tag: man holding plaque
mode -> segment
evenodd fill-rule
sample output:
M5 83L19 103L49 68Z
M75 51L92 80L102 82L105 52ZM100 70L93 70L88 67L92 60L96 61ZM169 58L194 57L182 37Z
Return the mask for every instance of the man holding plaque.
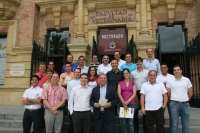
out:
M119 101L116 90L113 86L107 85L108 79L106 75L105 74L101 74L99 77L99 83L100 85L96 87L92 90L92 92L90 100L90 104L94 109L94 133L102 133L104 125L105 125L105 129L107 133L115 133L115 108L119 102Z

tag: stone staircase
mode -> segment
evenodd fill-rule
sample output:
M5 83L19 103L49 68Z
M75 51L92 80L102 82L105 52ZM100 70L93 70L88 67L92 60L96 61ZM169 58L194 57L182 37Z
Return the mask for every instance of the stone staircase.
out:
M22 124L23 114L24 110L23 106L0 106L0 133L23 133ZM190 123L190 133L200 133L200 117L199 112L200 114L200 109L198 108L191 108ZM165 111L165 123L166 133L169 133L169 121L167 109ZM121 133L120 121L118 117L116 117L116 133ZM65 120L66 120L64 128L62 132L63 133L67 133L68 126L69 124L68 120L68 116L66 116ZM139 115L140 121L140 133L144 133L142 131L142 116L141 114ZM179 123L179 133L181 133L181 120Z

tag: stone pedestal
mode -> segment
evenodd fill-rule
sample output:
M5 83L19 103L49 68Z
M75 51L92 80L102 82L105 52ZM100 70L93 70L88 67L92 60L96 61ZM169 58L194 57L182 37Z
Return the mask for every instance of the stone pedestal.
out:
M139 40L135 41L136 48L138 52L138 56L144 59L147 58L146 50L149 48L151 48L155 50L156 49L156 45L158 41L156 40L152 40L154 39L150 40Z
M88 43L86 42L84 38L77 38L73 40L72 43L71 43L67 45L71 54L74 56L74 60L77 61L79 56L83 55L86 59L87 62L87 56L89 53L90 47Z

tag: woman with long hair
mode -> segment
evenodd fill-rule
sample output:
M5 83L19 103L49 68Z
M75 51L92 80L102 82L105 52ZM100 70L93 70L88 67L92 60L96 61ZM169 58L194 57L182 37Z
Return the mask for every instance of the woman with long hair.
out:
M94 66L90 66L88 72L88 86L92 88L95 88L98 84L98 77L96 68Z
M123 68L123 72L124 80L118 83L118 95L121 102L121 107L124 107L124 110L128 110L128 108L133 108L135 113L135 109L136 99L135 101L136 93L136 87L135 83L131 80L130 79L130 73L129 69L125 68L124 70ZM134 133L134 123L133 118L121 118L122 120L122 133ZM128 124L128 129L127 127Z

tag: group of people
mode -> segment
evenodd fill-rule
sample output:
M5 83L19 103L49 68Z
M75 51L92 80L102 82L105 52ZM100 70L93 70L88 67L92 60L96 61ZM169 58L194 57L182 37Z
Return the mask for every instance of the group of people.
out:
M108 133L115 133L115 122L118 108L123 106L124 110L134 109L134 118L121 118L121 129L122 133L139 133L139 124L138 115L140 108L143 115L143 133L154 133L154 121L155 121L157 133L165 133L164 122L164 111L167 106L168 108L170 123L170 132L174 133L178 133L178 128L179 116L181 117L182 127L182 133L190 133L189 124L190 110L189 101L193 94L191 81L182 75L181 67L177 65L173 67L174 75L169 75L167 64L160 64L158 60L153 57L153 49L149 48L146 51L148 57L144 61L141 57L137 57L134 64L130 53L125 54L125 61L120 58L121 55L119 51L114 51L114 58L109 62L109 56L104 55L102 59L102 64L99 63L97 54L92 56L92 62L88 67L84 65L85 61L85 57L81 55L78 59L78 64L73 62L73 57L70 53L67 57L67 63L62 68L62 74L60 75L53 70L54 66L54 62L50 60L47 71L46 68L46 63L39 63L39 72L32 76L31 87L24 92L22 102L25 106L25 109L23 121L23 128L25 133L30 133L32 121L34 124L34 130L38 133L42 133L45 128L46 133L52 133L54 129L54 133L61 133L62 126L65 121L66 109L67 108L69 115L69 126L68 133L89 133L94 127L94 133L101 133L105 130ZM100 102L100 99L108 100L103 106Z

